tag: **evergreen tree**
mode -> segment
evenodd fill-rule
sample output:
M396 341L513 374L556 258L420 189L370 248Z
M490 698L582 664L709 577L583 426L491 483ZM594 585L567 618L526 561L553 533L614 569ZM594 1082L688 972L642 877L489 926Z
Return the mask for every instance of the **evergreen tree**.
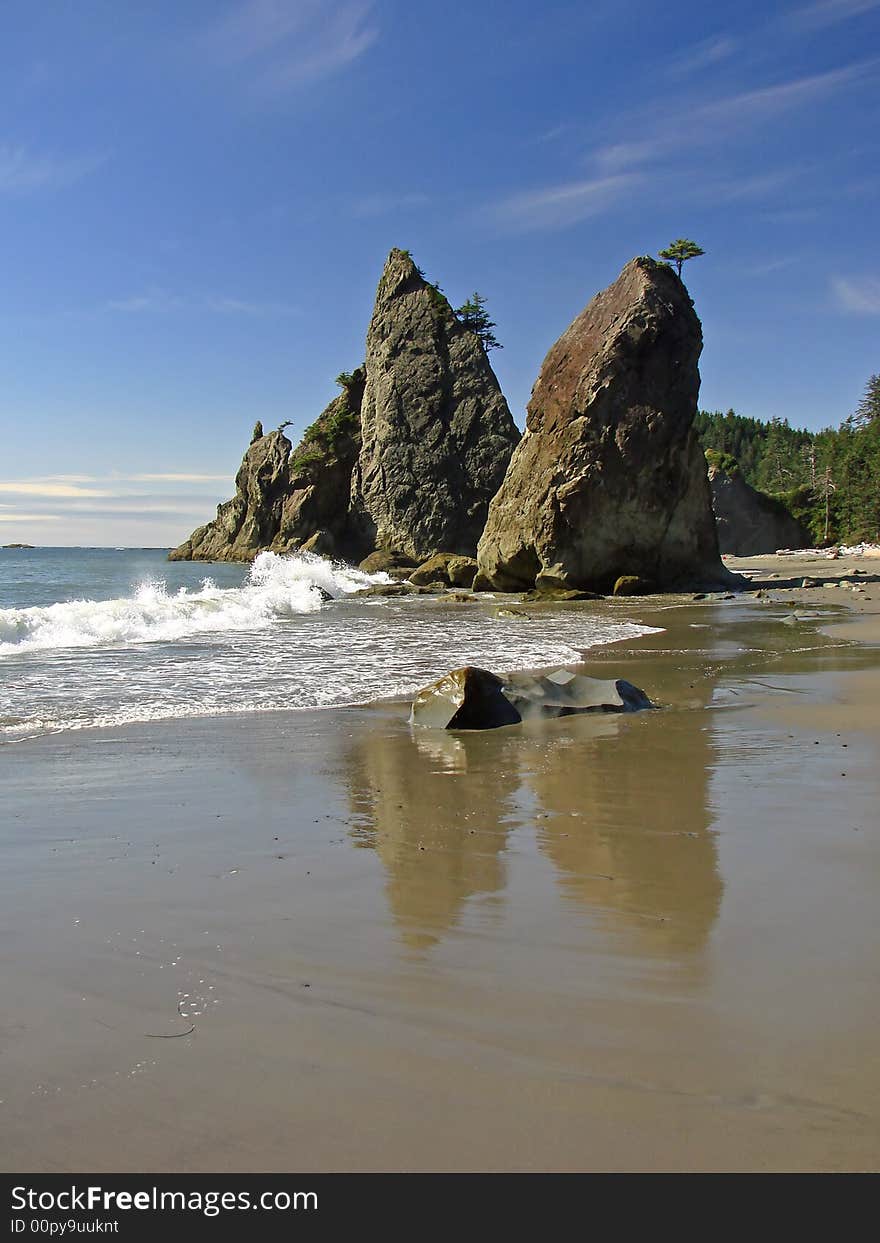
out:
M851 420L852 424L856 427L863 428L880 420L880 374L874 374L870 378L866 386L865 392Z
M677 274L680 278L683 263L693 258L704 255L705 251L690 239L678 238L666 248L658 252L659 257L676 265Z
M486 352L492 349L503 348L492 331L497 325L490 319L485 307L485 298L475 291L469 300L454 312L464 326L477 336Z

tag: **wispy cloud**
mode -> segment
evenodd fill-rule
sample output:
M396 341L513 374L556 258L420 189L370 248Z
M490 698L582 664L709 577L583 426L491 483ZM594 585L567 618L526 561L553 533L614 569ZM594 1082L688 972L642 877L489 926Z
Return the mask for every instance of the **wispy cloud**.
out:
M107 159L108 155L69 156L65 157L34 153L26 147L0 144L0 193L10 195L26 194L43 190L54 190L73 184L97 170Z
M125 476L133 482L160 482L183 483L204 483L229 482L229 476L225 475L188 473L144 473Z
M564 183L513 194L492 205L488 210L488 214L495 224L509 232L522 232L565 227L587 218L607 211L642 180L638 174L628 173Z
M665 159L686 149L718 144L721 140L822 99L845 87L865 78L878 69L880 60L873 58L823 73L805 76L771 86L735 94L702 105L675 108L647 126L645 136L635 141L623 141L602 147L594 154L600 169L609 174Z
M151 292L120 299L109 300L104 309L108 311L130 313L165 313L183 309L184 303L180 298L160 291Z
M144 529L148 527L150 540L159 543L177 542L186 531L209 518L218 502L232 493L232 471L227 475L210 475L197 472L160 471L135 473L112 472L102 476L78 476L60 475L0 480L0 522L7 533L3 538L35 542L38 538L59 539L68 543L106 543L111 532L114 542L144 543ZM50 536L37 536L37 524L56 524Z
M720 177L703 179L694 187L682 184L682 180L677 173L656 182L658 199L673 200L681 195L690 201L708 204L721 204L737 201L752 201L768 199L789 186L804 170L799 166L790 166L775 169L769 173L741 174L733 173Z
M796 29L805 30L821 29L864 14L880 7L880 0L817 0L807 6L790 11L785 17L786 24Z
M96 498L110 495L104 491L52 479L42 479L40 480L20 480L0 481L0 493L27 496L38 496L48 498Z
M0 523L14 523L51 522L60 520L61 515L37 513L7 512L0 506Z
M209 61L219 68L237 68L246 71L250 84L260 93L278 95L326 77L357 61L378 39L378 30L372 20L372 0L246 0L229 9L202 37L201 45Z
M717 64L728 59L738 51L741 45L739 40L729 36L715 36L690 46L673 59L667 67L667 74L671 77L682 77Z
M0 495L15 497L39 497L45 500L72 504L84 501L117 502L126 498L144 501L160 493L146 494L131 486L147 483L162 485L177 485L182 484L203 485L209 494L214 494L217 484L230 484L232 476L226 475L183 472L155 472L151 473L120 474L116 473L105 476L50 476L0 480ZM188 494L184 496L171 492L179 500L191 500L203 504L198 494ZM0 508L11 508L8 504L0 503Z
M800 255L788 255L745 266L737 265L737 271L742 275L757 278L767 276L792 266L800 261Z
M104 307L104 311L131 314L163 314L187 312L255 317L296 315L302 312L294 305L278 301L256 301L227 296L215 296L211 295L193 296L178 295L162 289L152 289L144 293L108 301Z
M838 308L846 312L873 315L880 315L880 278L870 277L848 278L837 276L832 278L832 293Z
M418 192L397 194L379 193L367 195L350 203L350 210L352 215L359 218L366 218L377 217L395 212L416 209L426 205L430 202L429 195Z

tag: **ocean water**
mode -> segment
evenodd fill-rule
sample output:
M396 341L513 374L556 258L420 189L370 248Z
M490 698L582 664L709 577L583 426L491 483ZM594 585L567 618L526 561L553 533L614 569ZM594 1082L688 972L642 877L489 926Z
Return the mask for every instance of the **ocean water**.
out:
M576 661L592 646L651 632L650 628L605 616L583 605L528 619L496 616L498 602L482 596L478 603L453 603L440 596L364 599L356 594L363 586L388 580L316 556L261 554L252 565L168 563L165 549L43 549L0 549L0 745L50 731L111 726L137 721L243 712L333 707L404 695L457 666L472 663L502 672Z

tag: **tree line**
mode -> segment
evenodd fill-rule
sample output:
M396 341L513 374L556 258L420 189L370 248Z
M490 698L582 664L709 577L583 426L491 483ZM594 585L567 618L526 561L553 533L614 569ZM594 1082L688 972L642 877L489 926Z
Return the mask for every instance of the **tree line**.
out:
M733 410L699 412L695 426L704 449L714 451L728 471L738 470L750 485L779 499L810 530L817 544L880 542L880 375L871 376L857 409L837 427L814 432L791 427L787 420L773 419L768 423L736 414Z

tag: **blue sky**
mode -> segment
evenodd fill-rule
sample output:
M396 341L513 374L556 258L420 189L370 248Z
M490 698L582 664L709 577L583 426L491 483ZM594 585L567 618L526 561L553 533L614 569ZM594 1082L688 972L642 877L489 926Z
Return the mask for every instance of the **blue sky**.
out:
M334 394L334 375L358 365L376 284L390 246L406 247L457 306L475 287L486 296L504 348L491 357L518 423L545 352L578 311L634 254L651 253L681 235L695 238L708 252L684 271L705 328L702 405L814 427L837 423L854 409L869 374L880 370L880 252L877 245L880 138L880 0L794 0L789 4L623 0L570 3L498 0L430 5L411 0L45 0L6 0L0 11L0 446L0 543L176 544L226 496L255 419L301 431Z

